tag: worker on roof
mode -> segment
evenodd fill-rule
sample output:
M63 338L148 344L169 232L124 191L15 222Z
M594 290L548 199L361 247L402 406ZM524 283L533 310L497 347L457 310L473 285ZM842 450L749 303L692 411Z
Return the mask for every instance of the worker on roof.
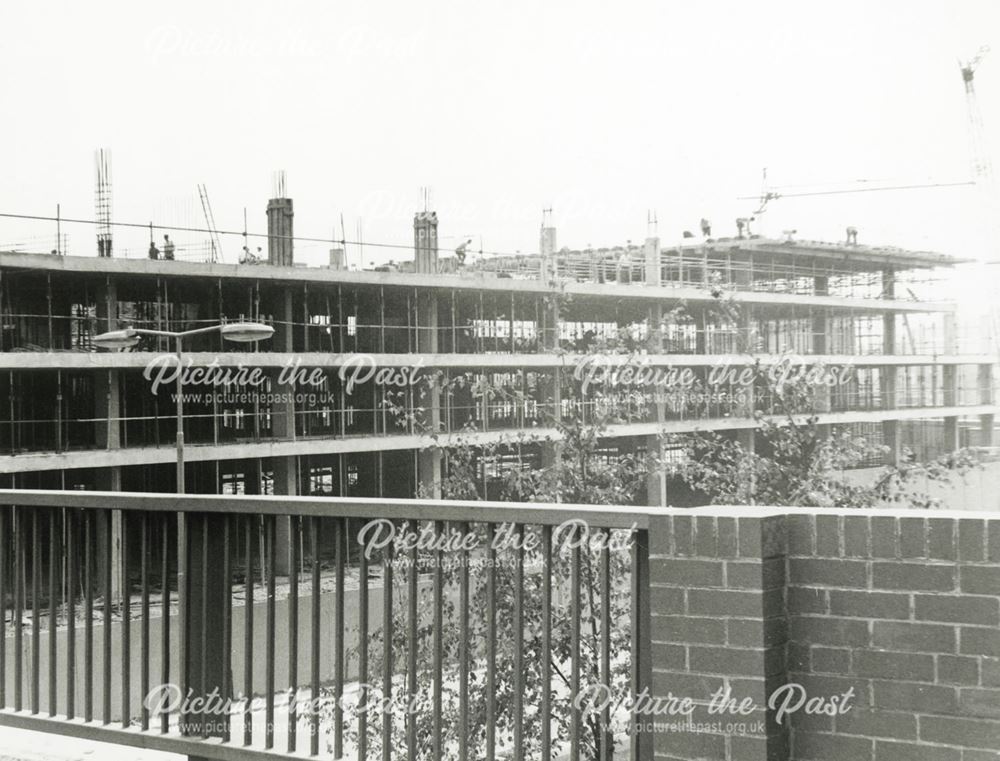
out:
M149 259L158 260L160 252L156 246L154 241L151 240L149 249L148 254Z
M174 255L175 248L173 242L169 240L169 235L164 234L164 258L168 260L174 260L175 256Z

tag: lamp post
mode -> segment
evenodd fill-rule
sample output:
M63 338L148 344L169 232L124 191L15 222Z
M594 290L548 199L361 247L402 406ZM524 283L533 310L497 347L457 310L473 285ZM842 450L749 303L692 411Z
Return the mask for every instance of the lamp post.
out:
M260 323L240 321L232 323L220 323L215 325L183 331L168 331L128 328L104 333L94 337L93 344L101 348L114 349L132 348L145 336L154 336L172 338L175 343L175 354L178 365L176 397L176 409L177 493L185 493L184 456L183 409L183 339L193 336L218 332L227 340L238 343L253 343L270 338L274 332L273 327Z
M222 537L227 530L226 516L179 510L177 516L178 569L177 574L179 620L178 635L178 658L180 665L180 694L186 695L193 689L192 697L209 700L214 691L225 698L223 686L233 684L228 674L230 654L225 648L223 611L228 601L229 579L225 578L223 557L227 548ZM271 337L275 329L260 323L239 321L178 332L127 328L95 336L93 343L101 348L118 349L134 347L143 336L159 336L173 339L178 366L176 396L177 494L185 493L183 413L183 340L191 336L219 332L224 339L239 343L254 343ZM181 711L181 730L184 735L226 737L229 730L203 712ZM201 761L200 757L188 756L193 761Z

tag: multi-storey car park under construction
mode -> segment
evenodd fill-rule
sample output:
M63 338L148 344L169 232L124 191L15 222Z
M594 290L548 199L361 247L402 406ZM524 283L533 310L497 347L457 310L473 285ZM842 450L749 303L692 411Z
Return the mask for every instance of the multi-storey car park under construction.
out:
M471 374L518 391L526 404L474 393L475 384L454 387L421 403L421 419L437 421L441 432L468 431L465 441L492 441L520 430L539 431L571 402L552 393L557 374L569 372L592 338L628 329L642 338L645 364L688 369L701 377L720 362L749 362L740 341L753 334L764 363L789 350L811 363L850 363L852 379L830 391L818 422L848 427L887 446L890 459L907 447L922 459L968 445L992 446L994 423L993 356L983 347L959 346L954 305L935 300L935 271L957 263L951 256L895 249L748 237L694 240L667 247L651 236L642 245L582 251L556 250L554 229L544 226L539 255L485 258L474 265L438 255L437 218L431 211L416 214L413 263L361 272L344 269L342 252L332 252L330 267L295 266L290 199L273 199L269 205L267 262L238 264L0 252L0 392L9 402L0 413L0 483L18 488L172 491L176 488L172 383L155 388L146 368L173 345L152 337L126 352L98 349L93 337L126 326L175 332L238 319L270 323L276 331L269 341L252 346L225 343L217 333L194 337L185 344L185 359L194 367L262 368L273 392L282 368L312 373L314 394L257 396L193 393L185 401L186 487L189 492L308 494L409 497L440 482L442 463L410 416L390 414L385 403L389 388L372 377L348 388L338 369L362 356L377 367L415 367L444 375ZM650 415L607 428L608 454L646 450L665 433L716 429L751 439L755 425L748 406L695 402L654 405ZM648 504L676 503L669 482L654 475L646 488ZM715 307L721 290L740 308L737 321L721 319ZM484 457L480 469L484 494L498 465ZM681 302L686 319L652 331ZM525 447L521 458L542 455Z

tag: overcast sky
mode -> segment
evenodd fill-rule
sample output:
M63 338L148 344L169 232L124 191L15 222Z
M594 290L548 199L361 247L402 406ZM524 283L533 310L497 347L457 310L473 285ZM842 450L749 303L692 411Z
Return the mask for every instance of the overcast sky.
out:
M735 197L759 192L763 166L773 185L838 187L857 179L905 182L964 180L970 175L967 118L957 58L969 58L985 43L998 48L983 62L977 83L986 126L1000 129L1000 6L996 0L866 2L422 2L174 2L163 3L3 3L0 79L4 108L0 211L33 214L94 217L94 149L112 149L115 220L201 226L196 184L206 183L219 228L241 230L246 207L251 231L263 231L273 170L286 169L298 235L330 237L343 216L349 240L361 219L366 241L408 242L422 186L429 186L446 248L471 235L491 250L536 251L542 208L553 206L560 246L612 245L645 237L647 209L656 209L661 237L672 240L707 216L718 234L730 234L755 204ZM859 241L965 253L983 245L982 235L970 232L973 190L958 188L777 200L756 229L773 235L794 227L802 238L840 240L848 223L860 228ZM0 245L55 233L47 223L29 228L0 219ZM70 254L94 255L93 230L68 227ZM148 242L142 233L116 233L116 245L139 254ZM300 259L323 261L327 245L300 246ZM400 253L366 248L367 259L400 258ZM234 261L241 242L226 242L226 260Z

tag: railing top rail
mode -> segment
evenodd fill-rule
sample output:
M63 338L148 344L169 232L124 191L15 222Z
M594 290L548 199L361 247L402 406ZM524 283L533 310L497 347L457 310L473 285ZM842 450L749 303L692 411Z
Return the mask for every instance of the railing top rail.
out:
M558 525L573 519L584 520L591 528L648 529L649 509L629 506L563 505L506 502L348 497L247 495L238 496L190 494L0 489L0 507L7 505L96 509L115 509L178 512L209 512L229 514L262 514L341 517L371 519L405 519Z
M65 507L69 508L142 510L166 512L208 512L230 514L289 515L370 519L404 519L557 525L573 520L584 520L591 528L648 529L652 518L672 516L731 518L754 518L812 512L827 515L909 518L914 517L1000 521L1000 511L934 510L911 508L878 508L870 509L779 506L715 505L696 508L527 503L487 501L318 496L235 495L0 489L0 509L12 506Z

